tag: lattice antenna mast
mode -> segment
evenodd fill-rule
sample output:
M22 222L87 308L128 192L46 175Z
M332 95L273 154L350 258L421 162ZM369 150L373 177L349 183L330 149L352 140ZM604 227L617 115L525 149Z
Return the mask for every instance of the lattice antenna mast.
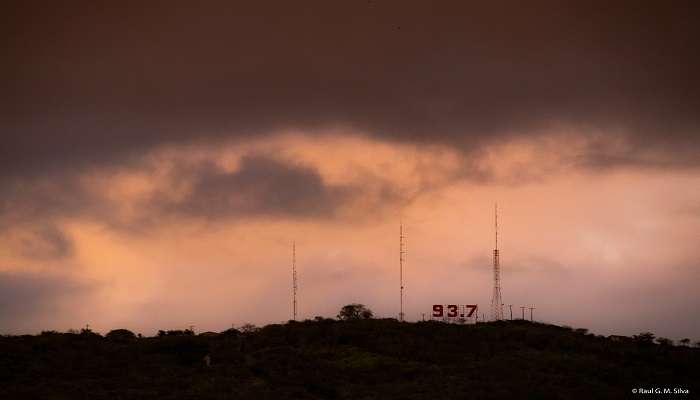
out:
M400 224L400 238L399 236L400 242L399 262L400 270L400 306L399 321L404 321L403 300L403 292L404 288L403 281L403 264L405 260L405 254L404 241L405 237L403 234L403 226L401 221Z
M495 212L495 245L493 257L494 284L491 307L492 320L503 320L503 306L501 294L500 277L500 265L498 243L498 208L496 203L494 208Z
M297 280L296 263L296 259L295 240L292 247L292 268L293 304L293 320L296 321L297 319Z

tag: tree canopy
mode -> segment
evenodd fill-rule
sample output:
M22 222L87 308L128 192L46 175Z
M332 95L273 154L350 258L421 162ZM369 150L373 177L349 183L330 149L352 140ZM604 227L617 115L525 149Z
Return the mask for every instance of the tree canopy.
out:
M337 316L338 319L343 320L350 320L369 319L373 318L373 312L369 308L362 304L356 303L343 306Z

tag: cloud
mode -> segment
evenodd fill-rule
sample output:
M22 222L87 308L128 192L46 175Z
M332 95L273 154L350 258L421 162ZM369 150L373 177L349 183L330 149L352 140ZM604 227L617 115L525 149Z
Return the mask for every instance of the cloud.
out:
M14 244L24 255L33 258L54 258L68 256L72 251L72 243L60 228L62 222L78 219L98 222L116 229L143 230L168 220L194 218L208 221L264 218L299 219L326 219L343 217L350 208L355 212L351 217L356 220L380 211L399 200L400 195L389 183L378 177L364 174L361 182L327 183L315 166L294 163L269 155L246 153L239 158L236 170L228 169L217 163L216 158L210 154L202 160L188 161L176 157L167 160L168 167L159 166L145 159L131 168L115 169L92 175L73 173L56 176L15 179L7 186L9 190L0 196L0 232L18 232L19 239ZM139 174L146 177L145 189L141 195L131 196L120 188L120 179L130 174Z
M53 323L57 312L63 313L63 317L77 314L77 310L67 311L72 307L78 304L73 302L89 293L92 287L67 277L54 274L44 274L28 272L0 272L0 326L9 327L15 331L21 331L32 328L37 328L39 323L46 327Z
M328 185L317 171L311 167L289 164L265 156L247 155L241 158L238 170L229 172L209 161L177 168L171 177L175 181L190 181L189 189L185 195L173 200L168 193L152 198L149 202L149 208L161 213L195 217L216 218L252 216L281 217L330 217L359 191L349 187Z
M53 172L38 176L8 179L4 183L4 191L0 193L0 233L9 234L17 239L12 241L13 247L19 252L31 258L45 258L70 256L73 250L71 240L61 228L66 219L78 216L90 219L101 219L106 222L114 219L115 203L103 195L104 187L94 191L84 179L84 174L76 172L64 174Z
M45 224L30 230L25 236L20 238L20 251L22 256L33 259L59 259L67 257L73 254L74 248L72 240L57 226L49 224Z
M0 118L5 143L0 150L4 177L127 162L161 145L235 140L292 129L312 132L331 127L347 127L385 141L444 143L467 152L515 137L531 137L544 130L565 129L623 139L625 145L601 159L595 147L588 153L595 165L625 165L640 152L651 152L662 164L696 168L700 144L698 108L700 57L694 49L700 28L693 3L643 6L636 2L544 2L536 5L517 2L475 5L462 2L425 3L421 1L329 2L309 1L270 5L208 1L195 8L179 1L147 6L122 2L103 8L87 2L36 7L24 3L8 10L3 28L8 58L3 75L8 78Z
M90 196L75 174L65 175L49 173L43 176L30 179L23 179L15 178L4 182L4 191L0 195L0 227L23 223L29 220L40 220L49 218L53 216L77 213L87 208L86 201Z

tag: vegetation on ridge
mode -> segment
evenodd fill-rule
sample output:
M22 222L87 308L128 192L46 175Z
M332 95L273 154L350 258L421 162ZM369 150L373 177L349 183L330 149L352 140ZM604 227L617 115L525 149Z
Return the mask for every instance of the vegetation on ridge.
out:
M581 330L523 321L509 321L463 325L434 322L403 323L390 319L351 319L343 321L318 319L241 331L230 329L220 334L194 335L186 331L165 332L157 337L138 337L125 330L112 331L104 337L85 330L79 334L49 332L35 336L0 336L0 399L112 399L135 398L180 399L438 399L461 398L490 399L539 399L618 398L631 396L632 388L662 387L685 388L696 394L700 380L700 348L654 343L646 333L633 338L596 336Z

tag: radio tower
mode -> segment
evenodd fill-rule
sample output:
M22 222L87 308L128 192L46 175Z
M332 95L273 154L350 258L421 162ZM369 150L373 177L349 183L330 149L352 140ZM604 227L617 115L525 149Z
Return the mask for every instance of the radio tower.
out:
M295 245L295 241L293 241L292 256L292 263L293 297L293 320L296 321L297 319L297 283L296 262Z
M495 246L493 258L494 276L494 287L491 305L492 321L503 320L503 306L501 294L500 279L500 269L498 243L498 225L497 202L495 205Z
M403 300L403 288L404 290L403 281L403 265L405 253L404 248L404 239L402 225L402 221L400 224L400 255L399 259L400 269L400 306L399 321L404 321Z

